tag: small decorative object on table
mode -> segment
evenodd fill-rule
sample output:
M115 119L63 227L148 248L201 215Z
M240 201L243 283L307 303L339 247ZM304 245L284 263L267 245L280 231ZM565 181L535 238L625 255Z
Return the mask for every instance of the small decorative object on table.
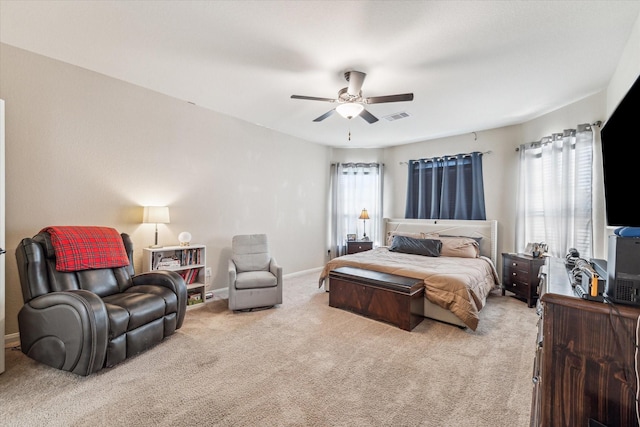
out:
M180 246L189 246L192 237L190 233L185 231L179 234L178 237L180 244Z
M356 234L347 234L347 241L355 241L356 239Z
M524 253L531 254L533 258L539 258L543 256L547 251L548 249L548 245L542 242L538 243L528 243L525 249Z

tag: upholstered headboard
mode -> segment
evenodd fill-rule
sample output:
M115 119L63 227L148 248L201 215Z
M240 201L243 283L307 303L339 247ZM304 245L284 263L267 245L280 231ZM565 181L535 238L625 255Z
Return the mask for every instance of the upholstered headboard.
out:
M497 220L444 220L420 219L385 218L384 221L385 225L384 229L386 237L392 231L415 233L438 233L442 235L457 236L465 236L475 238L481 238L479 243L480 249L480 254L491 259L497 267Z

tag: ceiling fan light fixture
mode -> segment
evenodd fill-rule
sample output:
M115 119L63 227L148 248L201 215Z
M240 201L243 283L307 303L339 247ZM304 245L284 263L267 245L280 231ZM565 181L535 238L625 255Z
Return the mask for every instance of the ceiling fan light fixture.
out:
M335 110L343 117L349 119L358 116L364 109L364 105L357 103L344 103L337 106Z

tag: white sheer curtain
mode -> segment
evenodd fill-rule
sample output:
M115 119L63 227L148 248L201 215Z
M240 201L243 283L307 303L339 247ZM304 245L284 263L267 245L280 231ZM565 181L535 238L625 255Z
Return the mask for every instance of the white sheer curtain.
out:
M544 138L540 141L520 146L520 162L516 225L516 250L522 252L528 242L543 242L547 244L551 255L564 258L569 248L577 248L582 258L593 258L593 245L594 227L592 203L593 161L595 144L592 124L581 124L575 129L571 129Z
M382 219L382 180L384 165L376 163L338 163L331 165L331 221L330 228L331 232L330 239L331 257L340 256L346 254L345 243L348 234L356 234L358 240L362 238L366 228L366 234L376 247L380 245L380 231ZM365 222L358 219L363 208L367 209L370 219Z

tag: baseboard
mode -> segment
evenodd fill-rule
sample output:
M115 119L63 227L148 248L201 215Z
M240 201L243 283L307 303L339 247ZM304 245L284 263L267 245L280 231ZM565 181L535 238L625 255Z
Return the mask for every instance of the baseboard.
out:
M314 272L319 272L325 267L317 267L310 269L296 272L283 275L283 278L292 278L306 274Z
M219 299L228 299L228 286L223 288L212 289L208 291L214 293L214 297L206 301L211 301ZM324 267L318 267L310 269L296 272L282 275L284 279L289 278L293 278L307 274L315 272L320 272Z
M228 287L224 287L226 288L222 288L210 290L210 292L213 292L213 298L212 298L206 301L210 301L222 299L228 299Z
M16 347L20 345L19 334L20 333L12 333L14 334L9 334L5 335L4 340L4 348L11 348Z

